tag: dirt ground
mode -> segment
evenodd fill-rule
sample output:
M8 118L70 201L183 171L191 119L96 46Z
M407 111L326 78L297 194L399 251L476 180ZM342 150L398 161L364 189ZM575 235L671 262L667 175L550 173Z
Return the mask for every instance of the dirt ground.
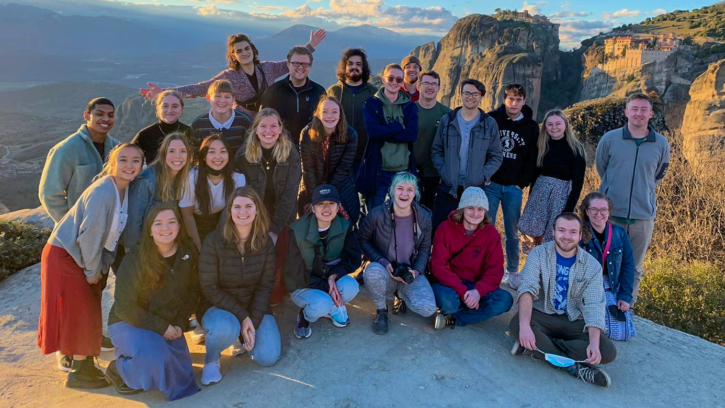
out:
M313 324L312 338L297 340L292 333L297 309L288 299L274 311L282 335L283 353L279 362L271 368L261 368L246 355L222 358L223 381L185 399L170 404L158 390L121 398L112 387L90 392L66 389L62 384L66 374L57 370L55 356L42 356L35 346L40 294L39 266L35 265L9 278L0 285L0 407L111 407L124 406L233 407L446 407L479 406L542 407L578 407L587 405L601 407L673 407L722 406L725 395L725 348L637 317L636 325L640 334L627 343L617 343L618 359L605 368L612 378L612 388L605 389L583 383L565 373L527 356L510 356L509 351L513 342L506 334L508 323L515 310L486 322L463 328L434 331L431 319L412 314L393 316L388 336L377 336L370 329L374 308L364 288L348 309L352 324L344 329L335 328L326 318ZM204 354L204 346L191 346L195 374L200 378ZM109 309L113 284L104 295L104 308ZM103 352L100 363L104 366L113 358L112 352Z

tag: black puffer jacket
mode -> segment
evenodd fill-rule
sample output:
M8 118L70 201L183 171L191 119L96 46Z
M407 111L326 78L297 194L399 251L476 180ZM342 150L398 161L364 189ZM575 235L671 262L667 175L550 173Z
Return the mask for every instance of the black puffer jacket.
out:
M301 169L300 158L297 148L293 146L286 162L276 164L273 174L276 200L274 216L271 221L270 230L277 234L297 219L296 206L301 177ZM245 175L247 183L252 186L264 201L268 176L261 163L252 163L248 162L244 153L246 145L238 150L235 160L237 171Z
M365 256L372 262L378 262L382 258L386 258L392 237L393 229L391 215L391 202L387 201L374 209L361 222L358 238ZM417 203L413 203L413 210L418 228L414 252L410 264L412 268L420 272L425 272L431 253L432 231L432 221L431 212Z
M236 316L241 324L246 317L250 317L255 328L258 328L265 314L272 314L269 306L271 293L275 282L275 254L274 245L271 238L267 238L267 244L264 250L242 256L235 244L224 240L221 230L215 230L207 236L202 247L199 259L199 278L203 299L197 312L197 320L202 321L204 313L212 306L230 312Z
M352 168L357 148L357 132L349 125L347 129L347 141L343 145L332 140L329 146L326 165L322 155L322 143L312 141L310 134L311 126L309 125L302 130L300 145L300 151L302 174L302 181L299 200L301 208L310 203L314 189L323 183L323 175L327 183L335 186L341 197L342 204L350 216L351 221L356 224L359 214L359 204Z

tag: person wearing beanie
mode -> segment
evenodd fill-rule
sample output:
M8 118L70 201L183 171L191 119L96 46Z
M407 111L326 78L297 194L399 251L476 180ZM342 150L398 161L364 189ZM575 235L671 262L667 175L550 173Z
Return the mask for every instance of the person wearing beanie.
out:
M289 250L284 270L284 280L293 302L300 308L294 333L296 337L301 339L310 337L312 330L310 324L322 317L330 318L335 327L345 327L350 323L345 305L359 293L359 286L356 280L348 275L360 267L362 260L362 250L353 229L353 224L337 213L340 207L340 195L334 185L322 184L314 190L311 201L313 212L303 216L290 226Z
M500 235L487 216L489 205L485 192L480 187L469 187L463 192L458 206L438 228L435 235L430 265L433 276L438 280L432 287L439 310L435 316L434 329L452 328L476 323L509 311L513 303L513 298L509 293L499 287L503 276L503 252Z
M408 55L401 61L401 65L404 71L404 83L401 90L407 93L410 97L412 102L418 102L420 95L416 85L419 78L419 75L422 69L422 65L419 59L412 55Z

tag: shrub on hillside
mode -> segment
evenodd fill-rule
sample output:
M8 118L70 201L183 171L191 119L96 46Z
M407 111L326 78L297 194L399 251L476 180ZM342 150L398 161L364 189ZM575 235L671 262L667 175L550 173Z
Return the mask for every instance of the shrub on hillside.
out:
M51 231L47 229L42 230L32 226L13 222L0 221L0 281L14 273L24 268L39 262L42 250L50 235Z
M636 313L659 324L695 335L725 346L725 275L722 269L725 265L695 261L689 263L666 258L659 258L645 264L646 278L642 282L636 307Z

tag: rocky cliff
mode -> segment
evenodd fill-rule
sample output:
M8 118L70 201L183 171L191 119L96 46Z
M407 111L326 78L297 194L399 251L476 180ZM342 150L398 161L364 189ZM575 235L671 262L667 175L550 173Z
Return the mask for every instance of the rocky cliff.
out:
M502 103L504 87L508 84L519 83L526 87L528 95L527 102L536 114L541 96L542 77L559 79L561 75L559 65L559 38L554 26L504 20L500 21L486 15L470 15L457 21L448 34L437 43L431 42L415 48L411 53L421 59L424 70L432 69L439 73L447 81L442 81L439 100L452 108L462 104L459 86L460 82L467 78L479 79L488 89L483 101L482 108L489 111Z
M681 129L684 139L684 154L690 162L697 163L704 169L718 169L725 155L725 58L710 65L707 70L694 81L689 91L690 100L687 104Z

